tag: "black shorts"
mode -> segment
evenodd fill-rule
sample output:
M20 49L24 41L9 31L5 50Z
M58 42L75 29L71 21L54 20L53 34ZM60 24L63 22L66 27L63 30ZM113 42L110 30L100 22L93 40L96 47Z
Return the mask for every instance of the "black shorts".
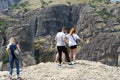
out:
M77 45L73 45L75 46L70 46L70 49L76 49L77 47Z

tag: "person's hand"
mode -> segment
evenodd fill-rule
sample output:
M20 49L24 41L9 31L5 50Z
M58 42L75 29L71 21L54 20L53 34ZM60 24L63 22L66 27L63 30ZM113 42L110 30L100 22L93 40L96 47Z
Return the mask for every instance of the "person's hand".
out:
M82 39L79 40L83 43L85 41Z

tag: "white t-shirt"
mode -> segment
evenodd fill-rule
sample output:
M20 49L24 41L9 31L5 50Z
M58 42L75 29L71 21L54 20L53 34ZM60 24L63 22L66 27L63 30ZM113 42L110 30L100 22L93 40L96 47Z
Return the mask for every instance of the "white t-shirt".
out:
M57 46L65 46L66 45L64 41L63 41L66 36L65 37L65 33L61 32L58 32L55 38L57 42Z
M69 42L69 46L74 46L74 45L77 45L76 41L75 40L79 39L79 36L77 34L74 33L74 34L71 35L69 34L67 35L67 38ZM75 38L73 39L73 37ZM72 37L72 36L74 36ZM76 39L74 40L74 39Z

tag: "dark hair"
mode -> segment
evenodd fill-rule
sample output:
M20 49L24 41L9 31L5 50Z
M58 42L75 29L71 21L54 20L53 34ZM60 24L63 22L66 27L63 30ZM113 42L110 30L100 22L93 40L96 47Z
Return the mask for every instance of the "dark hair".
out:
M62 31L61 27L59 30L58 28L58 32L61 32Z
M67 28L66 27L62 27L62 30L67 30Z

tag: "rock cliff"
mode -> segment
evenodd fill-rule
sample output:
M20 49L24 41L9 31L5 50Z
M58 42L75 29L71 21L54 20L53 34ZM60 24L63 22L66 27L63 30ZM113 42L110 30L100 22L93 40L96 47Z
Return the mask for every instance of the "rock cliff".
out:
M38 37L42 36L44 39L45 37L43 36L51 35L49 38L53 40L56 33L59 28L65 26L69 29L74 26L75 28L76 26L76 30L79 36L84 39L84 43L82 43L82 48L79 48L78 53L78 59L85 59L90 60L99 61L106 64L111 65L117 65L117 59L119 44L119 29L120 25L119 20L119 4L116 5L118 6L111 6L113 7L108 6L104 6L100 5L96 6L83 4L78 4L74 5L69 5L71 6L63 5L55 5L46 7L42 9L38 9L27 14L25 16L26 21L30 24L34 33L34 37L38 38ZM49 45L47 53L51 53L50 48L51 45L54 45L54 43ZM52 52L56 52L57 51L53 48L52 47ZM42 44L43 48L47 46ZM41 42L46 44L46 41L44 42L45 41ZM43 52L44 55L44 51L46 51L45 49ZM48 41L51 42L51 41L52 40ZM53 59L52 57L51 60ZM42 52L41 53L42 55Z
M57 53L55 44L54 37L58 30L60 28L64 26L68 28L68 31L72 26L76 27L77 34L85 41L81 44L83 45L78 46L77 54L77 58L80 59L84 59L88 60L99 61L105 64L111 65L113 66L117 65L117 59L119 51L120 39L120 35L119 37L120 31L120 17L119 13L120 11L120 7L119 9L120 4L110 5L100 5L82 4L66 5L60 4L58 5L52 5L47 7L41 8L27 12L21 11L17 14L13 16L9 12L9 11L4 13L7 14L15 20L11 22L17 23L11 26L5 26L5 33L6 39L6 43L10 37L13 36L17 37L18 40L20 40L20 44L23 50L26 51L30 51L34 53L34 48L36 53L38 53L40 57L36 57L39 58L36 60L40 60L45 62L48 61L53 61L54 55ZM35 45L32 45L34 41Z

